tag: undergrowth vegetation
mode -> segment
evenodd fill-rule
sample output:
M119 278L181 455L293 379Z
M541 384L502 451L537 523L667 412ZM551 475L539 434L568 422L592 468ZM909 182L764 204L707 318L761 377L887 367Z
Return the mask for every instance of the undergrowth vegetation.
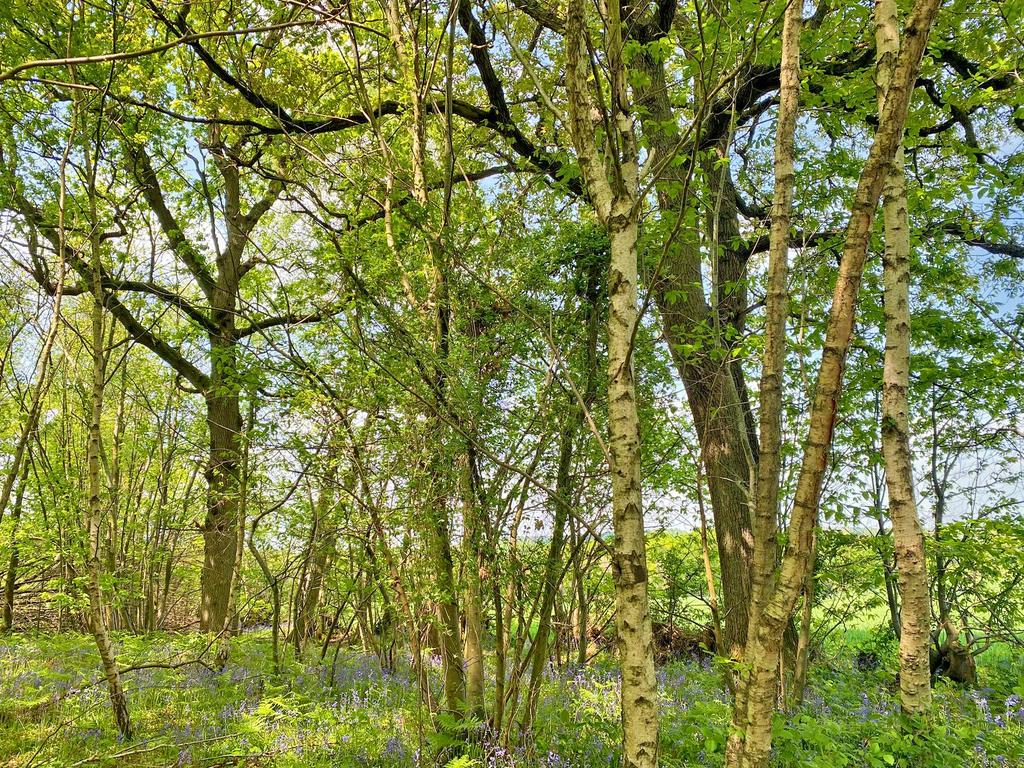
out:
M279 676L272 673L267 637L257 632L235 640L230 662L220 671L194 660L211 656L202 637L193 635L118 636L118 653L130 671L123 675L138 734L129 742L118 740L90 638L77 634L11 636L0 643L0 765L22 768L34 766L274 766L278 768L392 766L615 768L621 759L617 670L612 659L602 658L585 668L547 671L532 743L498 744L485 723L468 722L465 745L456 751L439 740L405 662L392 673L382 672L375 658L355 650L330 648L322 660L319 649L311 648L304 659L288 658ZM893 680L892 646L874 639L857 640L858 646L835 644L813 668L803 703L793 711L777 715L774 762L781 766L835 767L916 766L1024 766L1024 660L1006 653L981 656L982 688L971 691L939 681L931 721L914 740L907 737ZM706 660L686 659L660 667L661 761L666 766L721 766L730 702L719 671ZM880 655L878 669L858 670L852 660L867 642Z

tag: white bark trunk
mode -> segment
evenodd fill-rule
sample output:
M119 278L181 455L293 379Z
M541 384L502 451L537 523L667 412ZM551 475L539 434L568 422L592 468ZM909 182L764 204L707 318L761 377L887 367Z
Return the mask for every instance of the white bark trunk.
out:
M590 86L591 61L586 36L585 10L582 0L571 0L568 8L566 47L570 129L591 202L610 239L608 345L608 400L610 465L612 480L612 509L615 538L612 557L618 646L621 669L621 712L623 732L623 765L627 768L656 768L658 761L658 716L652 633L648 599L648 579L641 488L640 429L631 352L638 319L637 292L637 247L640 204L637 149L627 91L619 0L608 2L604 48L610 75L612 150L603 153L599 150L592 117L596 109Z
M902 603L900 614L900 685L902 710L909 714L925 714L930 708L930 677L929 658L930 602L923 533L916 508L910 446L908 397L911 337L909 295L910 271L910 234L903 146L901 142L888 173L883 193L883 209L885 245L883 265L885 332L885 351L883 379L881 439L893 532L895 558ZM896 0L876 0L875 10L878 98L880 109L885 105L886 93L893 76L899 49L898 10Z
M741 736L732 736L726 764L730 768L761 768L769 763L776 682L783 634L791 618L798 595L810 569L813 540L823 480L827 468L846 359L852 337L857 299L870 237L883 185L902 138L911 96L928 36L941 0L918 0L909 16L905 36L876 134L855 192L812 402L807 436L795 494L787 547L773 588L763 596L759 619L751 631L746 656L748 675L745 695L737 698L734 726Z

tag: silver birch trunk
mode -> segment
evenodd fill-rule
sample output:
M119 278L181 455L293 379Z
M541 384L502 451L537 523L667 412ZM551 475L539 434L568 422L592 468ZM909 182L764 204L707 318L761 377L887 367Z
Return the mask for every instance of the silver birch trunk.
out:
M929 710L931 697L929 660L930 602L923 533L914 499L912 461L910 447L908 396L911 334L909 296L910 270L910 236L903 146L901 142L887 175L883 192L884 239L883 272L885 329L881 438L892 528L897 575L902 602L899 618L901 707L906 714L924 714ZM875 12L878 96L880 110L884 106L887 90L894 74L899 48L898 8L895 0L876 0Z

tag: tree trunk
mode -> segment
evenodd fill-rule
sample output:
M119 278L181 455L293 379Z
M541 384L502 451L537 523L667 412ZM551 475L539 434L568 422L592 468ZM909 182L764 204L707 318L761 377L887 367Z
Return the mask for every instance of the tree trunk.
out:
M239 615L246 518L250 469L249 462L251 439L251 430L255 420L256 412L255 391L250 393L250 403L248 423L249 431L246 435L241 457L242 463L239 490L239 497L235 517L235 544L231 575L228 587L228 599L220 629L221 639L218 661L222 668L229 658L232 634L241 633L241 621Z
M791 683L787 692L787 703L790 709L794 708L802 702L806 688L810 657L811 631L811 623L815 597L815 585L813 567L807 575L803 589L803 599L796 652ZM812 546L811 562L814 563L816 556L817 538L816 534Z
M584 290L581 296L585 320L586 336L583 352L584 380L582 402L577 402L575 390L571 396L561 433L555 490L556 494L554 520L542 585L542 594L537 634L532 650L532 667L523 722L524 732L532 728L536 712L544 665L548 660L552 619L559 586L564 574L562 552L564 548L566 527L571 515L569 506L573 490L571 473L574 454L574 445L582 427L586 413L592 406L596 397L597 375L597 347L600 319L600 265L595 261L586 269ZM576 537L572 536L571 556L576 555ZM585 610L585 600L581 595L577 611ZM582 644L584 657L580 664L585 662L586 644Z
M920 715L929 711L931 694L929 665L930 601L923 534L914 497L912 459L910 446L908 397L911 338L909 296L910 270L910 235L903 147L900 143L885 182L883 205L885 244L883 264L885 334L881 436L892 525L895 559L902 603L900 614L900 685L902 710L907 714ZM893 76L899 49L898 7L895 0L876 0L875 10L878 96L880 110L885 103L886 91Z
M451 305L448 284L448 261L441 239L444 228L444 222L433 231L429 225L423 228L429 269L430 295L422 305L425 319L433 326L431 340L433 355L430 386L432 393L425 439L427 480L426 533L435 568L436 618L443 664L445 708L453 713L461 713L465 705L466 687L458 592L454 576L449 505L449 489L445 480L451 473L451 463L445 451L448 430L443 419L447 386L447 366L450 341ZM409 99L412 177L411 196L425 210L429 210L429 194L426 175L427 149L426 127L427 107L424 98L429 88L430 69L423 65L420 42L422 17L414 15L410 29L397 0L390 0L385 8L389 31Z
M608 326L609 449L611 454L613 513L615 540L612 569L616 590L616 622L622 677L624 747L625 765L629 768L643 768L657 765L658 743L657 698L652 633L648 602L648 579L641 488L640 434L630 348L637 319L636 287L637 279L637 226L634 220L612 229L609 286L610 308Z
M586 573L579 565L578 559L582 548L582 538L585 534L573 519L570 528L572 547L577 559L573 562L573 583L575 594L576 609L574 616L574 630L577 654L576 663L581 669L589 659L589 605L586 586Z
M204 543L204 562L201 579L200 631L219 632L224 627L227 616L232 576L236 561L238 502L240 483L239 460L239 441L242 429L238 387L233 365L215 362L210 390L206 395L207 421L209 433L209 459L206 473L207 487L207 514L201 529ZM234 349L222 342L211 339L215 361L220 356L234 358Z
M559 498L555 502L555 511L541 588L542 592L536 633L531 650L531 672L528 687L522 726L523 732L529 732L533 725L544 669L549 657L549 640L551 632L553 611L562 572L562 552L565 540L565 529L569 511L570 475L573 452L573 444L579 423L577 418L578 408L572 408L561 431L555 491Z
M334 561L336 555L337 531L331 519L333 512L335 496L333 485L336 481L336 472L333 465L322 485L317 503L314 525L315 533L310 542L312 552L308 575L296 616L296 629L302 642L315 635L318 630L317 614L321 606L324 577Z
M24 463L13 507L10 540L11 551L8 568L4 582L3 607L2 623L4 632L10 632L13 627L14 606L17 583L17 574L20 557L18 535L23 506L24 496L31 459L31 453Z
M132 732L127 704L106 623L106 608L101 588L101 561L100 557L102 538L101 432L106 368L100 232L96 203L95 170L87 144L84 155L89 183L90 219L92 223L90 238L92 265L91 349L92 357L91 408L88 431L87 457L88 483L87 527L88 535L87 591L89 598L89 624L100 656L116 726L122 738L126 740L131 738Z
M856 303L877 206L885 179L902 139L910 99L931 25L938 11L939 0L918 0L909 18L905 38L876 133L855 192L814 391L804 452L796 489L786 551L772 589L764 593L756 624L752 625L745 657L747 671L745 695L735 697L733 723L726 763L728 768L761 768L769 763L775 693L783 635L811 565L812 543L822 488L836 419L846 358L852 337Z
M792 607L786 610L778 637L772 637L769 655L751 663L763 623L761 613L766 608L777 566L777 527L781 465L782 423L782 393L785 364L786 321L789 312L788 273L790 215L795 184L794 147L800 92L800 43L802 5L792 2L787 6L783 20L780 71L780 102L774 153L774 191L771 222L766 304L766 323L761 382L759 462L754 487L754 542L751 602L745 650L746 667L735 678L732 725L728 739L726 765L742 766L749 755L751 745L764 736L763 724L751 716L751 703L756 696L768 701L757 701L755 716L768 712L768 738L770 744L770 717L774 707L784 629L788 625ZM800 579L801 587L807 578L804 574Z
M688 187L686 167L669 164L656 181L660 214L669 223L678 223L679 229L666 247L658 275L651 286L661 319L664 337L684 386L699 442L713 515L722 578L725 654L738 658L746 641L751 590L753 540L748 492L751 474L745 419L731 365L715 357L708 345L694 345L693 340L703 338L714 324L713 313L704 295L701 252L693 203L682 196ZM650 79L634 89L645 140L665 165L665 158L672 157L684 146L669 99L664 65L643 51L633 59L633 66Z
M484 629L483 594L483 576L485 569L482 546L483 538L483 506L477 488L475 449L471 441L467 446L463 479L463 513L466 542L465 553L465 622L464 655L466 667L466 696L469 709L474 716L481 719L485 717L484 691L485 683L483 640Z
M207 486L207 513L202 528L204 543L204 562L201 585L200 630L219 633L228 619L233 574L238 560L238 519L241 500L241 462L244 424L240 409L241 375L238 365L239 342L236 326L242 270L242 256L249 242L249 234L260 217L252 212L242 213L239 169L215 128L211 130L211 145L221 150L212 153L223 182L224 223L227 231L226 244L217 252L215 284L210 291L210 319L215 331L208 334L210 349L210 370L209 383L204 392L209 436L209 457L206 472Z
M596 110L589 81L592 65L583 0L572 0L568 7L566 49L569 126L579 163L595 210L611 241L608 279L609 315L607 320L609 456L612 484L612 512L615 537L611 555L611 567L615 588L615 613L621 672L621 709L623 736L623 765L627 768L655 768L658 763L658 714L652 631L649 609L647 560L641 489L640 429L632 356L638 319L637 288L638 275L639 165L623 55L622 9L618 0L608 2L604 46L610 80L610 109L606 116L613 133L607 139L613 149L601 153L592 118Z

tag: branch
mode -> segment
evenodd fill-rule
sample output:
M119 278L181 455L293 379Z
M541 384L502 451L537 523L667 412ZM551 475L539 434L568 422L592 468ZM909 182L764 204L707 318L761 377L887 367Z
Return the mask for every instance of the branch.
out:
M491 128L510 141L513 150L539 170L560 183L565 183L571 193L582 198L586 192L584 186L577 178L565 179L565 165L529 140L512 118L505 96L503 84L494 69L489 52L489 42L483 28L473 14L470 0L459 0L458 19L470 42L470 52L492 108L475 115L459 113L458 105L453 104L453 111L460 116L480 126Z
M955 236L970 246L981 248L992 254L1006 256L1017 259L1024 259L1024 245L1015 241L999 242L994 242L969 232L963 225L953 222L943 224L938 228L938 232ZM928 228L930 232L937 234L936 229Z
M565 28L565 20L556 8L550 7L541 0L513 0L514 6L531 18L543 27L559 34L564 34Z
M213 57L200 42L200 37L190 33L183 18L175 21L167 17L153 0L146 2L153 13L168 29L184 38L190 38L185 42L215 76L236 91L251 105L270 114L277 120L279 127L256 128L258 132L268 135L291 133L317 134L337 131L369 123L371 117L361 111L348 116L337 116L324 119L309 119L293 117L283 106L268 97L253 90L232 74ZM378 108L376 116L398 113L404 108L396 101L384 101Z
M149 349L198 390L206 390L209 385L209 378L186 358L179 350L161 339L139 321L113 292L102 295L104 305L134 340ZM46 223L40 209L29 201L19 190L14 190L13 195L19 213L40 232L44 232L55 251L59 250L63 244L55 234L56 229ZM66 261L84 280L89 280L92 274L91 266L71 247L63 245L63 255Z
M521 172L523 169L511 164L507 164L482 169L478 171L461 173L454 179L454 183L471 183L504 174ZM375 221L383 220L385 213L383 206L377 211L354 220L345 226L345 231L353 230ZM415 201L411 194L406 194L392 203L392 211ZM431 192L444 188L446 182L440 181L428 185L427 191Z
M35 60L22 63L0 74L0 82L12 79L22 72L33 69L63 67L130 60L160 53L182 45L188 45L205 38L214 38L231 37L279 30L292 27L313 25L316 21L292 21L278 24L232 30L216 30L200 33L185 34L159 45L136 51L128 51L87 56Z
M789 235L789 242L793 248L807 248L816 247L828 243L837 244L844 233L842 230L828 230L809 233L800 230L792 229ZM748 260L753 255L767 251L769 247L769 233L763 233L741 244L735 251L737 257L743 261Z
M185 265L198 282L208 300L212 301L216 291L216 282L205 264L201 254L185 236L182 227L168 206L160 186L159 180L148 154L142 146L134 146L126 139L124 145L127 153L133 164L133 169L147 203L157 218L158 222L174 253Z
M242 238L247 239L255 227L280 196L285 187L283 178L276 177L270 181L268 188L263 196L253 204L248 213L243 215L239 227Z
M181 295L163 286L150 282L143 281L121 280L111 278L104 269L103 280L103 288L113 291L123 291L149 294L178 309L208 333L214 334L219 332L216 326L205 313Z
M330 308L303 313L294 313L266 318L252 323L247 326L236 331L236 338L240 339L256 333L276 327L316 323L330 318L343 310L345 305L336 305Z

